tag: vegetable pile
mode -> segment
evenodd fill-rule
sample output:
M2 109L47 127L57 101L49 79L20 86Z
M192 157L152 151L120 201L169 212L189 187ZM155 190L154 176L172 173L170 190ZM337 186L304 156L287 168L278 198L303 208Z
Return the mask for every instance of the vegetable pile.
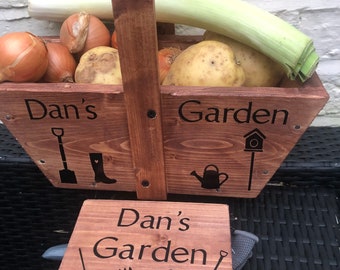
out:
M239 0L231 0L233 4L223 0L214 0L208 2L196 0L177 2L180 0L155 0L156 19L162 22L179 23L207 29L201 41L185 49L175 48L161 48L158 53L159 82L164 85L191 86L227 86L265 87L278 86L284 76L293 79L299 79L303 82L312 76L318 63L318 57L310 39L293 27L271 14ZM70 3L69 12L75 11L65 17L65 8L54 1L46 3L38 0L29 0L29 12L34 18L63 20L58 41L45 40L28 32L13 32L0 37L0 46L3 56L0 60L0 81L25 82L65 82L107 84L122 84L116 32L111 33L102 20L112 18L112 14L108 15L106 8L110 1L104 0L95 3L98 9L91 9L91 0L82 1L81 7L73 6L77 1ZM195 9L188 7L196 3ZM80 7L82 11L75 12Z
M116 32L111 33L104 23L99 19L92 15L82 11L71 15L65 19L61 26L60 31L59 40L55 41L38 37L31 33L27 32L14 32L3 35L0 39L0 49L3 54L0 60L0 82L8 81L13 82L41 82L50 83L54 82L112 84L122 84L120 65L118 50L118 44L116 38ZM159 60L159 74L160 82L162 82L175 59L182 51L178 48L163 48L159 50L158 58Z
M312 76L319 62L319 58L315 51L312 40L302 32L278 17L245 1L239 0L212 0L208 1L200 0L192 0L188 1L178 0L155 0L155 13L157 22L161 22L187 25L196 27L230 37L257 50L282 65L288 78L294 80L298 78L303 82ZM62 21L71 14L84 10L94 15L103 20L113 21L112 5L111 0L74 0L66 2L57 0L28 0L29 13L33 18L58 21Z

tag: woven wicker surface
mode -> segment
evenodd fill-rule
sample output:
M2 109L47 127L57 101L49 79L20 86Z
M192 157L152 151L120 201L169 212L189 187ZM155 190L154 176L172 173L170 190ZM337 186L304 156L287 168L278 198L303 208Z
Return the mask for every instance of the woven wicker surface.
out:
M310 128L305 134L270 182L256 199L243 199L171 195L168 200L224 203L230 206L231 224L233 228L251 232L258 236L260 240L255 246L253 256L243 269L333 269L340 269L339 241L340 237L339 212L340 154L340 128ZM135 199L135 194L120 192L56 189L51 185L4 127L0 124L0 206L1 216L0 235L1 239L0 250L0 269L58 269L59 262L48 261L41 258L42 253L49 247L68 242L84 199L98 198L107 199Z

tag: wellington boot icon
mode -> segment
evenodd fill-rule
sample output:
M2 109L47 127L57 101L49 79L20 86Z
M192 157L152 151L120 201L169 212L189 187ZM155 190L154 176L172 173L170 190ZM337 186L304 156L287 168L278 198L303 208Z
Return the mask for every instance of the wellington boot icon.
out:
M118 182L116 181L118 180L109 178L105 175L104 170L103 158L102 153L89 153L89 155L92 167L95 174L95 181L97 182L101 182L107 184L112 184Z

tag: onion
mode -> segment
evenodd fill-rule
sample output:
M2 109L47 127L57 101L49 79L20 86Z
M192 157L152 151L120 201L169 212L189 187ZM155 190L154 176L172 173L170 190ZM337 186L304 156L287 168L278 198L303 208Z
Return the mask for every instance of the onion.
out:
M101 20L94 16L85 12L81 12L70 15L62 24L60 30L60 39L61 43L67 47L71 53L78 53L79 56L91 49L98 46L110 46L111 39L111 35L109 30Z
M77 65L75 60L73 56L65 46L59 43L50 42L46 44L48 51L48 57L49 63L46 72L43 77L43 81L48 82L74 82L74 73Z
M42 39L28 32L11 32L0 37L0 50L1 54L0 63L0 82L6 81L19 82L37 82L44 74L48 65L47 50L46 45Z
M111 46L114 48L118 49L117 34L115 30L114 30L111 36Z
M177 56L181 53L181 50L177 48L171 47L166 47L168 48L164 48L158 51L159 73L159 77L160 83L162 83L168 72L172 64L175 60Z

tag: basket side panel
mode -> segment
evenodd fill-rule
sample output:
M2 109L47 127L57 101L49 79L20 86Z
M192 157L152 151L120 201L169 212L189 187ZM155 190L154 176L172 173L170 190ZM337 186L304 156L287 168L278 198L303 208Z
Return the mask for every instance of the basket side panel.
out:
M134 173L132 165L125 107L122 93L110 93L82 92L76 87L66 92L18 90L14 89L6 91L0 91L1 109L1 116L4 123L29 155L55 187L90 189L108 189L134 191L135 187Z

